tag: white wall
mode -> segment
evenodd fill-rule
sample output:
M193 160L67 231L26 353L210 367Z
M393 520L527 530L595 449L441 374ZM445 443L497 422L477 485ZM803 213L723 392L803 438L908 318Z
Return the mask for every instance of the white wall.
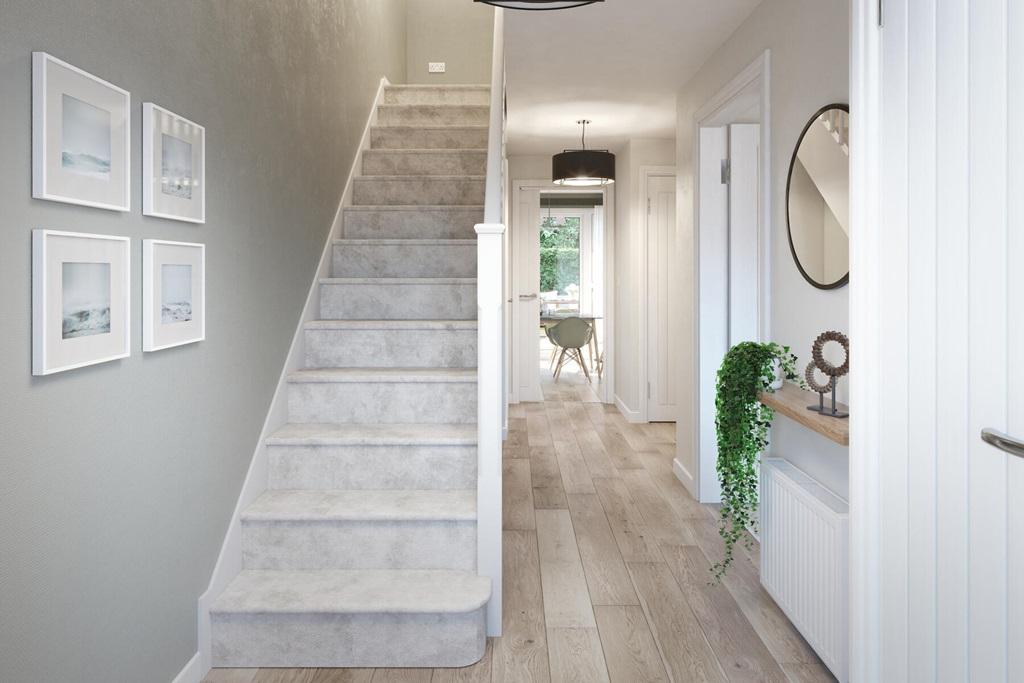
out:
M696 238L693 223L693 192L694 114L719 90L766 49L771 49L771 138L773 222L771 228L771 339L791 346L803 365L810 360L810 343L825 329L848 330L848 288L826 291L815 289L802 278L790 255L786 226L785 191L789 160L800 133L808 118L824 104L849 101L849 5L847 0L774 0L762 4L678 93L677 151L679 172L678 202L680 271L684 282L695 282ZM847 450L779 416L773 428L771 454L787 458L844 497L848 495ZM697 387L696 289L681 291L678 310L682 327L680 387ZM680 392L678 459L692 473L697 446L696 390ZM846 395L846 381L841 387L840 398Z
M407 0L407 38L406 51L408 83L444 84L489 84L491 80L491 67L494 20L494 7L469 0ZM442 74L428 72L428 62L446 62L446 72Z
M675 141L668 139L632 139L617 153L615 193L616 213L614 275L615 321L613 330L615 357L615 402L627 418L636 419L642 414L645 392L641 390L640 366L642 353L640 329L641 323L640 308L647 305L644 278L646 254L642 253L645 203L639 195L640 167L645 166L673 166L676 161Z

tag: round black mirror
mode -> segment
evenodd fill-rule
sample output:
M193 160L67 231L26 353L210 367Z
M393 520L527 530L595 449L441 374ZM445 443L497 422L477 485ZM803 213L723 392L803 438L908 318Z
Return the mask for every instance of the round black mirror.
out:
M804 127L793 154L789 169L786 194L789 243L796 265L805 279L815 287L822 289L838 288L848 283L849 275L849 106L844 104L830 104L816 112Z

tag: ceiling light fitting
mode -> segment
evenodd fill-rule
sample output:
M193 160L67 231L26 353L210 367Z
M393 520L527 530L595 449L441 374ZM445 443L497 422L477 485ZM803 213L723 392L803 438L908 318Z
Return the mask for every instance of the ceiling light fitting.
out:
M508 9L523 10L554 10L574 8L596 3L597 2L604 2L604 0L475 0L475 2L480 2L497 7Z
M608 185L615 182L615 155L606 150L587 150L585 144L586 126L592 121L582 120L576 122L582 126L581 150L565 150L552 158L552 180L556 185L579 187Z

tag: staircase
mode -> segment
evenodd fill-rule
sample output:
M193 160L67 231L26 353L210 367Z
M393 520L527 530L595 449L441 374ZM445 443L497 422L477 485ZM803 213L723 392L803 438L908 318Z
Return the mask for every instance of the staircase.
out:
M353 192L353 205L344 210L343 238L333 244L331 275L319 283L320 319L304 328L305 367L288 378L289 423L268 439L269 489L241 515L243 570L211 607L212 665L222 667L461 667L481 659L485 646L485 606L491 594L490 579L477 576L477 428L476 224L483 219L489 88L473 86L391 86L386 89Z

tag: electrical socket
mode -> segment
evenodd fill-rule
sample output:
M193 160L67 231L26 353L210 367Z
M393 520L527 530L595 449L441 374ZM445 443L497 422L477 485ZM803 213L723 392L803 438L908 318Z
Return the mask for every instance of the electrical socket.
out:
M428 73L446 73L446 62L428 62Z

